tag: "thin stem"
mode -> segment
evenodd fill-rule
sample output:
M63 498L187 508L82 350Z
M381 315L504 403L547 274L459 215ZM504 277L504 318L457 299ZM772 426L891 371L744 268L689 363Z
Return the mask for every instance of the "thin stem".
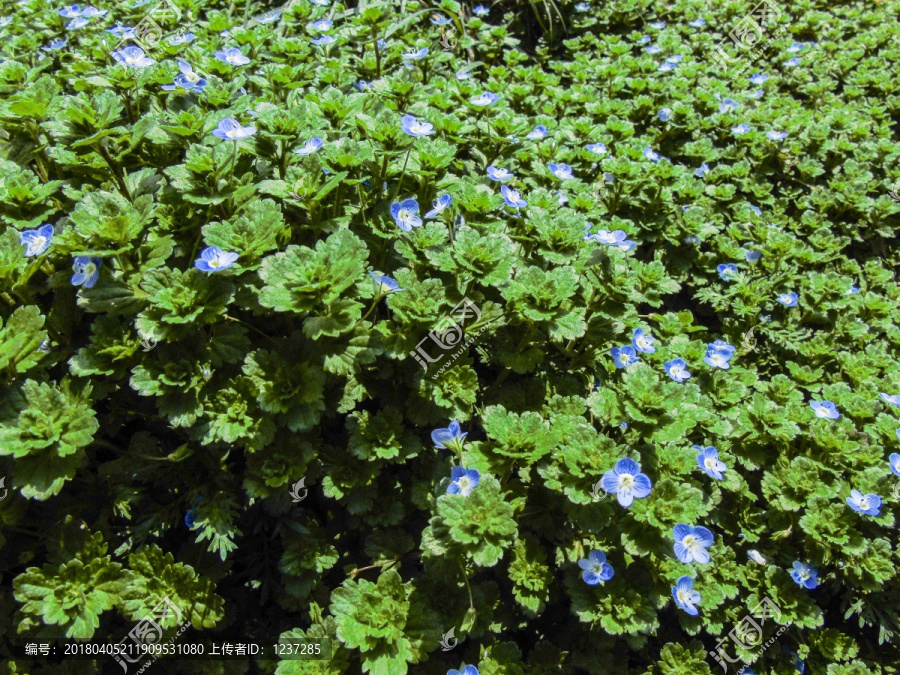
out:
M253 331L259 335L273 341L277 344L277 340L258 329L254 326L240 319L231 316L226 314L224 318L231 321L236 322L240 324Z
M398 183L391 201L393 202L396 199L401 187L403 178L405 177L405 173L413 145L411 145L407 153L404 163L400 178L399 177Z
M385 567L386 569L400 561L400 558L398 558L393 560L375 564L361 568L356 568L350 571L351 578L355 578L359 574L365 571L381 567Z
M470 604L470 609L474 609L474 602L470 584L464 567L460 559L457 559L458 564L462 573L467 588Z

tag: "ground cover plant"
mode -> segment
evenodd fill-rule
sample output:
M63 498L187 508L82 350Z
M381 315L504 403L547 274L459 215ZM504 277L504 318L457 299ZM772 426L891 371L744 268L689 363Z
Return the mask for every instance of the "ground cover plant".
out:
M293 1L284 6L191 0L74 5L0 2L0 558L3 673L138 672L107 655L90 660L16 658L14 641L59 637L117 643L165 601L191 622L179 642L327 639L329 658L160 659L152 669L171 673L698 674L716 672L849 675L898 672L897 510L900 498L900 289L896 277L900 174L897 2L702 3L695 0L459 3Z

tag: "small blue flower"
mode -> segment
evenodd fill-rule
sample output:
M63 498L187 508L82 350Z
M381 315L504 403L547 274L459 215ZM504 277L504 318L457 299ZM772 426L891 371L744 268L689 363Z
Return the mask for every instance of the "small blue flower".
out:
M594 234L588 234L583 238L586 240L594 241L608 245L617 246L624 244L627 239L627 233L623 230L616 230L611 232L606 230L601 230Z
M310 28L315 31L322 32L327 31L331 29L333 25L333 21L328 19L320 19L310 23Z
M785 132L771 130L766 133L767 138L773 141L780 141L787 137L787 133Z
M176 89L176 87L193 91L201 92L206 85L207 81L195 73L189 63L181 59L177 59L177 64L180 71L179 75L176 75L172 84L161 85L162 89L171 91Z
M100 17L105 16L109 11L104 9L95 8L91 6L85 6L81 13L81 16L89 18Z
M562 190L558 190L556 194L557 194L558 198L558 206L562 206L568 203L568 197L564 194Z
M642 37L637 40L636 44L640 45L644 45L648 44L651 40L651 37L648 35L643 35Z
M236 118L228 117L220 121L216 129L212 131L213 135L224 140L231 140L236 141L245 139L250 137L256 133L256 128L252 126L243 127Z
M231 65L240 66L250 63L250 59L243 55L239 48L235 47L228 47L223 50L218 50L214 52L214 56L218 59Z
M671 63L666 61L657 68L658 72L670 72L676 69L676 65Z
M414 199L406 199L401 202L394 202L390 208L390 212L396 223L402 230L409 231L415 227L420 227L423 223L422 219L418 216L419 210L418 202Z
M794 57L785 62L784 65L788 67L794 67L800 64L801 63L801 59Z
M193 507L186 512L184 520L185 524L188 528L193 528L196 518L196 510L198 506L200 501L202 500L202 496L198 496L194 503Z
M700 28L706 25L706 21L704 19L700 18L689 22L689 26L696 28Z
M526 135L526 138L530 140L540 140L547 136L549 132L547 127L543 125L537 125L530 133Z
M514 178L514 174L505 168L499 168L492 165L487 168L487 173L490 179L499 182L503 182Z
M697 177L702 178L706 176L710 169L708 164L704 162L700 167L695 170L694 175Z
M112 35L121 39L132 39L136 37L135 28L128 26L117 25L105 30Z
M718 339L708 345L708 350L714 350L724 352L729 354L729 359L736 351L735 347L720 339Z
M487 16L490 11L489 7L482 5L478 5L474 7L473 12L476 16L481 17Z
M765 92L761 90L757 90L746 95L748 99L759 99L763 97Z
M467 470L460 466L454 466L451 472L451 477L452 481L446 490L447 494L459 494L466 497L476 488L480 481L480 475L478 471L474 469Z
M429 135L434 133L433 125L426 121L420 121L416 118L410 115L405 115L401 120L401 127L404 132L414 137L420 137Z
M499 96L491 92L482 92L480 95L471 99L471 104L477 106L482 107L491 105L499 100Z
M77 286L81 285L85 288L93 288L99 277L99 270L102 264L102 260L98 257L79 256L74 259L73 266L75 273L70 279L71 284Z
M755 85L761 85L765 83L770 77L760 72L758 72L750 77L750 82Z
M424 47L415 51L403 53L402 56L405 60L420 60L424 58L428 55L429 49Z
M394 292L398 292L403 290L395 280L389 276L385 275L378 275L370 271L369 273L378 286L377 289L380 295L386 295Z
M123 65L135 68L144 68L152 65L155 63L154 59L146 56L141 48L134 45L129 45L117 50L110 52L114 59Z
M557 178L565 180L573 178L572 167L567 164L559 164L551 163L547 165L549 169Z
M59 39L52 42L47 45L42 46L41 49L45 51L54 51L59 50L65 47L67 43L67 39Z
M749 205L751 210L755 211L754 212L757 216L761 216L762 212L760 208L756 206L751 204L752 205Z
M854 510L863 514L876 517L880 515L880 509L882 505L882 498L872 492L864 495L858 490L853 489L850 496L846 498L847 504Z
M714 542L714 537L711 531L701 526L690 526L686 524L677 524L673 530L675 554L681 563L686 564L697 562L701 564L706 564L710 562L710 556L707 550Z
M609 494L616 494L619 504L626 508L631 506L635 498L642 499L648 496L652 489L652 484L648 476L641 473L639 464L629 457L618 460L614 468L604 473L601 482L602 489Z
M702 599L701 594L693 589L693 579L689 576L683 575L677 580L676 584L672 589L672 594L678 608L683 610L691 616L696 616L700 613L696 606Z
M71 18L78 17L82 15L82 9L81 5L75 4L61 8L58 12L59 15L66 18Z
M330 2L330 0L310 0L312 3L320 6L325 7L329 6Z
M880 392L879 395L881 399L885 402L894 406L900 406L900 394L895 394L891 395L884 392ZM49 227L48 225L43 227ZM52 233L52 227L51 229L51 235Z
M896 453L892 453L889 457L889 467L892 473L900 478L900 454ZM898 428L896 433L899 440L900 438L900 428Z
M806 46L805 43L794 43L786 49L786 53L793 53L791 54L797 53L803 49Z
M90 23L89 19L84 17L76 17L66 24L66 29L71 30L76 30L82 28L86 26Z
M719 110L720 113L723 113L735 110L739 107L739 103L731 98L725 98L720 105Z
M736 135L742 135L748 133L750 130L750 126L746 123L741 123L731 129L732 133Z
M648 159L655 163L659 162L660 156L657 152L653 150L648 146L643 149L643 155Z
M258 23L264 25L268 25L272 24L276 22L280 19L281 15L281 11L276 9L264 13L253 18Z
M787 293L782 293L778 295L777 300L779 303L787 307L792 307L797 306L799 295L795 292L791 292Z
M726 465L719 460L719 454L717 449L713 446L702 447L694 444L691 448L700 452L696 457L699 468L712 477L718 480L723 480L722 472L727 470Z
M748 248L753 243L744 243L745 253L745 259L747 262L754 263L761 259L762 255L761 251L752 250Z
M793 561L793 569L789 574L797 584L808 589L814 589L819 585L817 580L818 570L807 564L802 563L798 561Z
M336 40L335 36L327 35L323 35L310 40L311 44L318 46L325 46L333 44Z
M683 239L683 243L688 244L695 245L700 243L700 241L698 237L694 236L688 236Z
M527 206L527 202L522 198L517 190L510 189L507 185L501 185L501 193L507 205L514 208L521 208Z
M830 419L839 419L842 414L838 411L835 403L827 400L819 401L814 400L809 403L817 418Z
M578 562L579 567L583 570L582 575L583 580L589 585L593 586L597 585L602 581L609 581L614 575L614 568L607 562L605 553L599 550L592 550L587 559L580 559Z
M170 45L176 46L192 42L195 38L195 36L191 31L186 33L176 35L169 39L168 41Z
M448 670L447 675L479 675L478 669L474 666L470 665L466 665L460 670L454 669Z
M683 60L683 56L680 54L676 54L666 58L664 62L672 65L676 65Z
M25 257L33 257L41 254L46 251L50 244L55 230L51 224L45 224L36 229L25 230L20 233L20 244L26 245Z
M0 28L4 28L11 24L12 22L12 17L10 16L0 16Z
M851 282L851 284L848 290L845 294L846 295L851 295L859 293L859 289L855 284Z
M443 26L451 23L452 19L446 16L438 14L435 14L430 17L430 22L434 25L439 26Z
M448 194L444 194L433 202L433 208L424 215L424 219L429 219L434 218L448 208L452 202L452 196Z
M662 48L656 45L648 45L644 50L647 54L654 55L662 52Z
M652 22L648 24L650 28L654 29L655 30L660 30L666 27L666 23L667 22L659 20L661 21Z
M602 156L607 153L607 149L604 143L599 142L586 145L586 149L594 153Z
M635 348L629 345L630 346L616 347L611 348L610 353L614 360L615 366L621 369L638 362L636 354Z
M733 355L734 349L729 350L716 347L714 343L708 346L704 360L709 366L713 368L730 369L730 364L729 362Z
M661 121L666 122L670 119L672 114L672 110L667 107L663 107L658 113L658 117Z
M637 351L648 354L656 352L656 348L653 346L654 338L645 334L644 330L640 328L637 328L633 331L632 344Z
M729 263L724 263L717 266L717 271L720 277L721 278L726 281L732 281L738 272L737 264Z
M691 377L691 373L686 370L686 363L682 358L677 358L664 363L664 367L668 375L675 381L679 383L683 382Z
M472 77L472 73L470 71L462 70L456 73L457 80L462 81L470 79Z
M323 146L324 142L320 137L313 137L301 148L294 151L298 156L308 156L318 151Z
M205 249L200 253L200 257L194 262L194 266L199 270L210 273L224 270L232 267L240 254L233 252L224 252L219 247L211 246Z
M432 431L431 438L436 448L441 449L458 449L462 447L462 443L468 432L462 432L460 424L457 420L452 420L447 428L438 428Z

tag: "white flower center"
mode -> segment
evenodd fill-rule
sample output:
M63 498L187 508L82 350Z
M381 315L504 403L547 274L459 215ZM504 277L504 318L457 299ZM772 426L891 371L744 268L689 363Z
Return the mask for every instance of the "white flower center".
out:
M683 604L692 604L690 600L689 591L683 589L679 589L677 593L678 599Z
M869 501L868 497L863 497L858 500L858 506L863 510L867 510L870 508Z
M33 239L31 246L33 250L37 249L41 249L47 241L46 237L39 235Z
M706 458L705 460L705 464L706 468L712 469L714 464L714 460L710 458Z
M635 481L634 476L629 474L625 474L620 477L620 487L626 489L630 489L634 487Z
M691 549L696 545L697 541L694 535L687 535L683 540L683 544L686 548Z

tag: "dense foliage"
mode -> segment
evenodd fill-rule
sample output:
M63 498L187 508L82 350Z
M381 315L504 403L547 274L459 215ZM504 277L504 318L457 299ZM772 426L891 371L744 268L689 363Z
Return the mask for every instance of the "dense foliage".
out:
M101 3L100 9L3 0L0 15L0 378L0 465L8 494L0 503L3 636L118 639L165 597L186 611L194 626L182 639L330 636L338 647L331 661L164 661L153 668L178 673L473 673L630 673L694 675L719 671L716 645L758 673L897 673L900 600L897 517L900 492L900 286L896 280L900 102L897 2L786 2L754 52L725 46L731 65L717 63L716 45L760 3L628 0L460 5L370 0L359 7L295 0L280 9L241 2L176 0L153 41L139 27L157 3ZM779 610L762 628L770 644L757 659L728 635L765 597ZM88 673L119 665L100 659L52 666L9 660L6 672Z

